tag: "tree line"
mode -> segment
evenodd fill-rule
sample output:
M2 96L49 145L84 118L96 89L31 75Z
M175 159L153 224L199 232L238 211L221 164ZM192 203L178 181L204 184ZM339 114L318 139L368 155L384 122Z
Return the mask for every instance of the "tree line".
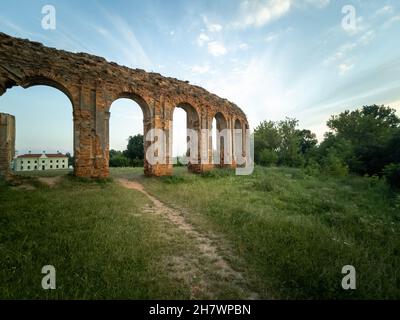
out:
M363 107L351 112L347 110L337 115L332 115L327 124L330 131L325 133L323 141L319 145L315 134L308 130L300 130L296 119L287 118L281 121L262 121L254 131L255 145L255 163L264 166L278 166L301 167L310 173L317 174L321 173L330 175L343 176L352 173L362 175L384 177L392 187L400 188L400 119L393 108L384 106L372 105Z
M109 157L109 167L142 167L144 164L144 155L143 134L136 134L138 135L128 137L128 142L126 150L122 151L110 150Z

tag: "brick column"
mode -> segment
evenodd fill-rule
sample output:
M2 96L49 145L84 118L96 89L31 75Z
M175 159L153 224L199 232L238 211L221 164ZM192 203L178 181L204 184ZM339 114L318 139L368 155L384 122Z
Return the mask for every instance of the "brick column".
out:
M97 89L83 86L78 89L78 98L74 105L74 149L75 161L74 172L77 177L100 178L108 177L109 173L108 162L108 141L107 137L108 133L108 124L106 108L105 107L106 103L101 98Z
M172 175L173 167L171 156L172 152L171 130L172 130L172 120L168 111L170 108L165 103L162 98L158 101L153 101L149 104L150 110L152 110L150 119L144 119L144 172L146 176L167 176ZM156 151L154 155L157 156L162 154L158 152L164 152L165 159L159 163L151 164L146 157L150 147L156 142L156 137L148 134L151 129L160 130L165 134L165 141L158 141L161 146L162 151L160 150Z
M11 174L10 166L13 159L15 155L15 117L8 114L0 113L0 176L4 177L7 179Z

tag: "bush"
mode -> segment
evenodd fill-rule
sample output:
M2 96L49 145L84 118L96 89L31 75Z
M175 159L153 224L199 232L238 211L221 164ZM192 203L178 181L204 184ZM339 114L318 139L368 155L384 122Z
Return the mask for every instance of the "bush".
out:
M263 166L271 166L276 165L276 164L278 160L278 156L276 152L268 149L264 149L260 152L259 157L259 164Z
M386 179L386 180L392 188L395 188L400 189L400 163L392 163L390 164L385 166L384 171L383 169L383 174Z
M128 167L130 162L128 158L120 154L116 154L111 156L110 157L109 163L110 167Z
M349 171L349 169L342 159L335 155L334 153L330 152L327 156L323 161L322 169L323 173L329 175L342 177L347 175Z
M144 165L144 161L143 159L139 159L135 158L136 159L132 159L130 162L132 167L143 167Z
M315 160L310 160L305 166L303 170L305 174L309 175L310 176L316 176L320 174L321 172L321 167L318 162L314 161Z

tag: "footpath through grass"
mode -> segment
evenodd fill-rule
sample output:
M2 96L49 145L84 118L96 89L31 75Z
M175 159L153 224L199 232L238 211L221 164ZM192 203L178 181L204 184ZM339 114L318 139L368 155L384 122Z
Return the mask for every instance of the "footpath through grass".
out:
M3 183L0 188L0 299L95 299L116 298L125 299L165 299L190 298L190 288L183 283L172 277L163 260L173 256L179 256L186 250L191 250L190 241L154 216L142 214L142 207L149 202L141 193L126 189L113 182L89 182L65 176L60 185L50 188L35 182L35 190L14 190ZM41 270L44 265L53 265L56 269L56 290L43 290L41 286L42 277Z
M400 197L391 192L383 182L375 179L355 177L338 178L308 176L299 170L280 168L257 168L252 176L235 176L228 170L216 170L203 175L188 174L185 168L176 168L174 177L144 178L140 168L128 169L112 169L112 176L138 180L147 190L165 203L182 211L187 219L200 233L220 236L216 247L229 245L231 250L224 250L220 252L234 269L246 275L250 289L263 298L341 299L346 298L400 298ZM237 298L242 297L229 284L229 279L218 278L207 260L194 263L197 252L192 239L159 216L149 214L143 208L149 205L148 199L139 192L126 189L111 181L91 182L66 176L54 187L43 186L35 177L26 177L26 181L34 186L34 190L14 189L0 183L0 298L63 298L67 299L122 298L140 299ZM41 267L49 264L55 266L57 271L57 290L44 291L41 287ZM341 287L343 265L353 265L357 272L357 290L344 291ZM204 279L208 279L207 292L198 293Z
M236 268L243 268L253 275L252 284L262 297L319 299L364 298L372 299L400 298L400 196L392 193L383 182L372 178L351 177L341 178L308 176L299 170L283 168L257 168L252 176L234 176L229 170L213 171L202 176L188 174L184 168L176 168L174 177L140 179L147 190L172 206L187 209L187 219L205 232L209 230L225 235L232 244L236 255L244 259L245 264L237 264ZM357 272L357 290L344 291L341 286L343 265L353 265ZM125 172L121 170L114 173L120 175Z

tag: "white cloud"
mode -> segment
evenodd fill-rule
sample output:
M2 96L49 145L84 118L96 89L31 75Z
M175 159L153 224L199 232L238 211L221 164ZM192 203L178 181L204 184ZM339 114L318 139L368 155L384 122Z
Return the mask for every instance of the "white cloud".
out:
M374 30L370 30L366 32L358 39L358 43L365 46L366 45L368 45L375 37L375 32Z
M389 19L384 23L383 27L385 28L389 28L392 24L400 21L400 15L396 15L398 16L394 16Z
M106 17L111 23L115 33L113 33L106 29L95 25L91 26L101 35L121 53L121 61L119 62L130 67L141 67L147 69L151 67L152 63L128 23L119 16L111 14L103 10ZM119 38L115 35L121 36Z
M239 13L239 16L231 26L232 28L243 29L249 27L261 27L284 16L295 6L300 7L306 5L310 5L319 8L325 8L330 2L330 0L260 0L256 1L252 0L245 0L241 2Z
M348 34L352 36L356 35L368 29L368 27L364 22L364 21L363 17L360 16L356 18L356 22L354 26L355 27L343 29Z
M227 53L227 50L223 44L223 43L217 41L213 41L208 43L208 52L214 56L216 57L224 55Z
M219 32L223 29L222 25L216 23L212 23L208 20L207 16L203 16L203 21L206 26L207 30L210 32Z
M288 13L290 9L292 4L292 0L274 0L254 1L246 0L241 3L240 8L240 18L234 24L235 27L240 28L245 28L251 26L260 27L274 20L279 18Z
M389 5L386 5L376 11L376 14L379 15L392 14L394 11L393 7Z
M238 45L239 49L243 50L247 50L249 47L250 46L246 43L242 43Z
M197 39L197 42L198 46L202 47L204 44L205 43L210 41L210 38L204 33L200 33L200 34Z
M352 43L347 43L339 47L334 54L329 57L325 59L323 63L326 65L328 65L335 62L340 60L346 58L348 53L357 47L357 44L354 42L350 42Z
M339 73L340 75L344 75L346 73L350 70L353 69L354 65L353 64L349 64L343 63L339 65Z
M271 42L277 39L278 38L278 34L274 33L270 33L265 37L265 41L267 42Z
M349 54L354 50L360 46L366 46L370 44L375 38L376 34L374 30L373 31L372 29L367 31L360 36L354 41L346 43L342 45L336 50L334 54L325 59L323 62L324 65L330 65L330 64L349 59Z

